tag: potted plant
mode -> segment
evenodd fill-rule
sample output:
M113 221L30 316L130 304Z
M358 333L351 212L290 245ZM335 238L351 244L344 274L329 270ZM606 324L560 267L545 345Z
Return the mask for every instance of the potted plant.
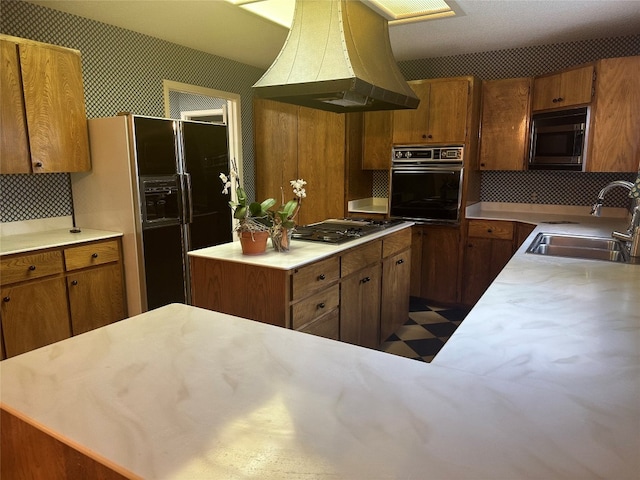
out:
M237 168L233 159L229 176L221 173L220 178L224 186L223 191L224 194L229 194L231 188L235 187L236 199L229 202L229 206L233 209L233 216L237 223L234 229L238 234L244 254L255 254L264 253L266 249L266 242L270 235L271 228L273 223L269 210L276 203L273 198L269 198L261 202L249 202L244 189L240 183Z
M289 251L291 235L295 226L294 220L301 206L302 198L306 198L306 191L304 187L307 182L302 179L290 181L295 197L287 202L284 202L284 191L282 191L282 201L283 205L276 211L270 211L270 215L272 219L272 224L270 233L273 247L278 251Z

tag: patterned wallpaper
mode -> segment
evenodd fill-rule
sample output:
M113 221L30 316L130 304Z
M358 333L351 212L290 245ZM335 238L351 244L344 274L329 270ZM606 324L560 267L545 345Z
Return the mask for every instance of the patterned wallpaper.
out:
M123 111L152 116L164 117L163 79L235 93L241 96L242 145L245 181L249 195L253 195L254 175L254 153L252 123L252 86L260 77L264 70L227 59L184 47L145 35L26 2L10 0L2 0L0 4L0 33L78 49L82 52L83 75L87 113L89 118L111 116ZM5 222L71 214L71 192L68 174L45 175L0 175L0 221Z
M82 52L86 104L89 117L111 116L123 110L143 115L163 116L162 80L166 79L240 94L242 101L241 116L245 182L249 195L253 196L255 182L252 119L251 86L264 72L260 69L116 27L21 1L0 0L0 33L76 48ZM399 67L408 80L422 78L473 75L486 79L536 75L584 62L615 56L640 55L640 35L504 50L400 62ZM71 194L69 177L65 174L45 175L0 175L0 221L7 222L72 214ZM532 203L531 192L537 192L536 201L543 203L574 204L587 201L591 194L576 198L565 195L567 188L550 189L549 180L537 172L485 172L482 179L482 199L488 201L525 201ZM606 175L574 173L568 176L557 176L570 184L575 191L596 192L613 174ZM384 196L387 188L387 173L375 172L373 196Z

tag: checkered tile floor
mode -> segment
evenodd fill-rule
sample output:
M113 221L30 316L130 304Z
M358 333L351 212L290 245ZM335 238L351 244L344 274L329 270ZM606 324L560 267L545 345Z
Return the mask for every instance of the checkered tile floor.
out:
M469 310L458 308L446 308L430 306L422 299L411 296L409 320L381 344L380 350L385 352L402 356L425 362L430 362L464 319Z

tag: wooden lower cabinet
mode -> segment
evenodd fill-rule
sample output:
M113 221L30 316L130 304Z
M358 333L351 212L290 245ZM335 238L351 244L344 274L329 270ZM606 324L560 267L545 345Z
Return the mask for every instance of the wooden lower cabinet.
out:
M411 293L438 304L452 305L458 302L458 270L460 250L460 228L451 226L427 226L423 225L413 227L417 230L413 236L413 240L419 242L420 255L419 259L420 263L413 261L411 279L412 277ZM412 251L416 249L416 244L412 244ZM416 287L415 282L420 282Z
M380 304L381 282L381 265L376 263L342 280L341 285L341 313L340 340L349 343L372 348L377 348L380 342Z
M401 252L384 259L382 267L382 290L380 324L380 342L383 342L393 333L408 320L409 308L409 299L411 276L412 249L408 248ZM412 240L409 236L408 241Z
M359 345L376 349L380 342L381 320L384 325L404 324L408 316L411 245L411 230L406 228L314 262L289 270L285 270L216 258L190 257L191 271L192 301L195 306Z
M462 303L466 305L474 305L508 262L514 253L514 241L515 223L507 221L479 220L468 220L468 234L464 254L463 274L461 283Z
M65 280L63 276L54 278L7 286L2 288L2 328L7 358L71 337L71 329Z
M0 264L2 286L0 307L4 352L8 358L123 319L127 316L120 239L112 239L52 249L42 252L2 256Z
M125 304L124 291L122 287L122 272L120 264L113 264L84 271L79 271L67 276L67 282L72 323L72 334L77 335L101 327L125 318Z

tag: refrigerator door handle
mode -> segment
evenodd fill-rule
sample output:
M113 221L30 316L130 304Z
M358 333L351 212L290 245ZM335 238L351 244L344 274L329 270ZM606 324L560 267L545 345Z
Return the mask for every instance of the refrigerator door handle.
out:
M187 212L188 213L186 223L193 223L193 207L192 188L191 175L188 173L183 174L183 175L186 182L185 189L186 194L185 197Z

